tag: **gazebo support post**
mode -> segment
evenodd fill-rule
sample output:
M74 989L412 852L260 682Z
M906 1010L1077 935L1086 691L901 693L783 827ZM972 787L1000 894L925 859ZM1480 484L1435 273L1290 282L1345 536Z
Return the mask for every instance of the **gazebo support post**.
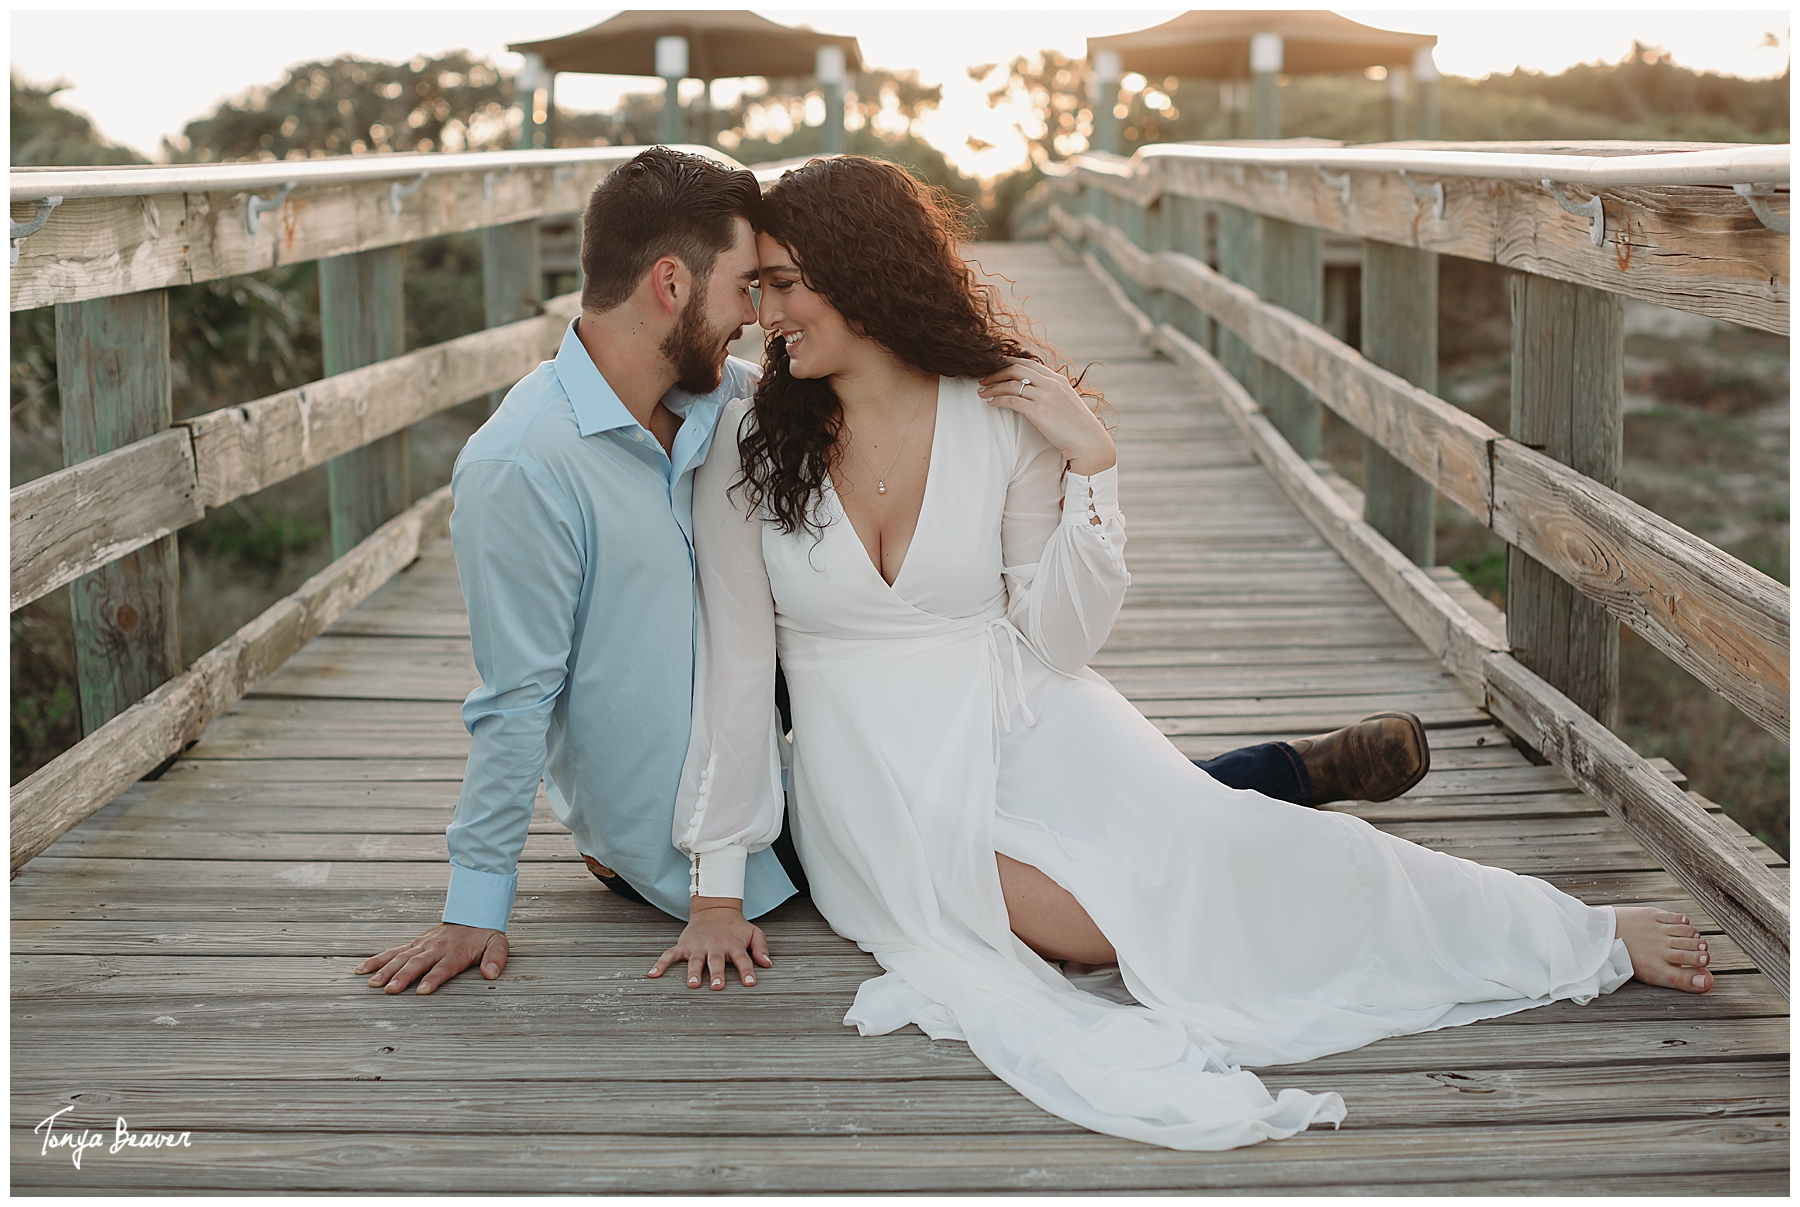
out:
M666 36L655 39L655 73L664 80L665 90L661 114L659 138L665 145L684 142L683 121L679 93L680 80L687 76L689 65L689 50L687 38L679 36Z
M1117 51L1099 49L1093 56L1090 100L1094 142L1094 149L1115 154L1123 154L1123 126L1115 111L1122 72L1121 57Z
M845 150L846 134L844 123L845 109L845 56L841 46L826 44L817 48L815 72L824 103L824 117L821 129L821 152L827 154L841 153Z
M1281 138L1280 98L1278 77L1283 68L1284 47L1281 34L1264 32L1254 34L1250 41L1250 61L1252 78L1250 103L1251 137L1260 140L1273 140Z
M1423 140L1434 141L1439 139L1439 77L1431 49L1422 48L1415 53L1413 64L1413 76L1415 87L1415 125L1418 137Z

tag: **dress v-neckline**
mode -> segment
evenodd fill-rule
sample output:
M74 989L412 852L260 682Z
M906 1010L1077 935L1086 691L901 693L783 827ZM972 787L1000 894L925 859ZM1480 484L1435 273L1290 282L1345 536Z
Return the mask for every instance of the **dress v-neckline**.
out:
M884 576L845 508L829 473L825 477L838 512L843 519L861 554L860 560L869 567L878 582L892 593L913 560L913 554L932 494L932 484L936 477L937 461L946 379L940 376L938 380L932 427L932 436L927 465L927 476L919 510L905 556L891 584Z

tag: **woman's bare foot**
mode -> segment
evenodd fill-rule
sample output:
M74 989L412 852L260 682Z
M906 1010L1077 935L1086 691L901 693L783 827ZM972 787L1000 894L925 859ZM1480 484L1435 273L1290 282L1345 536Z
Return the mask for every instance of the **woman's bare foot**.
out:
M1635 978L1650 984L1696 993L1705 993L1713 987L1714 977L1705 967L1710 961L1708 945L1686 916L1652 907L1616 907L1616 936L1624 942L1629 952Z

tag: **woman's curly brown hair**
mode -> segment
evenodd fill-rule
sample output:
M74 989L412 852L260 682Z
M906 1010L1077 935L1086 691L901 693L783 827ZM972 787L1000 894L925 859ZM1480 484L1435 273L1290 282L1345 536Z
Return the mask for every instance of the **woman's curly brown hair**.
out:
M872 340L905 363L929 375L977 379L1004 368L1010 356L1043 361L1050 350L1032 336L1028 321L1004 303L995 287L980 280L959 250L971 227L949 194L918 182L898 164L855 155L814 160L783 175L764 195L759 227L791 253L807 287L828 301L855 334ZM827 380L792 377L784 340L772 332L766 344L765 372L753 398L753 422L741 434L741 478L749 505L762 507L784 533L824 527L815 514L827 474L834 468L842 422L841 405Z

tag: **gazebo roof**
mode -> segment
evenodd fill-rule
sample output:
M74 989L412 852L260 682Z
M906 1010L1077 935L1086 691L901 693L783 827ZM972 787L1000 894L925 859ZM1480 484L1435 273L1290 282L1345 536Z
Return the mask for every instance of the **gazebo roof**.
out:
M745 10L628 10L589 28L559 37L509 45L511 51L541 55L550 71L655 76L655 41L662 36L682 36L689 42L689 77L709 80L744 76L789 77L811 75L815 70L817 48L826 44L842 47L847 70L859 70L862 65L856 39L781 25Z
M1177 77L1235 79L1250 76L1249 46L1252 35L1269 31L1283 36L1283 71L1291 75L1359 72L1370 66L1410 65L1417 50L1436 46L1436 35L1404 33L1373 28L1324 10L1193 10L1152 28L1088 40L1089 59L1100 49L1118 52L1123 70L1139 72L1152 78Z

